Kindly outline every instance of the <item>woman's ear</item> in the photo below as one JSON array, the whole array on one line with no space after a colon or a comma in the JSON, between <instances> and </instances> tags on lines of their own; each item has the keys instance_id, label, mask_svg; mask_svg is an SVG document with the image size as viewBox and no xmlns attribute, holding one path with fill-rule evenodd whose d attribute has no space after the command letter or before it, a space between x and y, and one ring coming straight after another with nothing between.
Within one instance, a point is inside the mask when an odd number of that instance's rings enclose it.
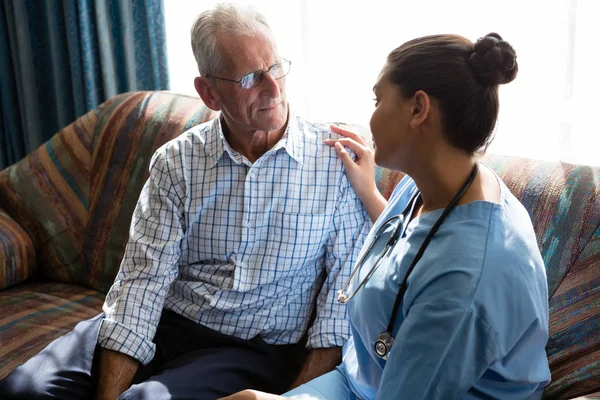
<instances>
[{"instance_id":1,"label":"woman's ear","mask_svg":"<svg viewBox=\"0 0 600 400\"><path fill-rule=\"evenodd\" d=\"M203 77L196 77L194 80L194 85L197 92L204 103L207 107L215 111L220 111L221 107L221 104L219 100L218 94L207 78Z\"/></svg>"},{"instance_id":2,"label":"woman's ear","mask_svg":"<svg viewBox=\"0 0 600 400\"><path fill-rule=\"evenodd\" d=\"M410 123L411 128L415 129L421 125L426 120L429 115L431 104L430 97L423 90L419 90L413 95L412 102L412 113Z\"/></svg>"}]
</instances>

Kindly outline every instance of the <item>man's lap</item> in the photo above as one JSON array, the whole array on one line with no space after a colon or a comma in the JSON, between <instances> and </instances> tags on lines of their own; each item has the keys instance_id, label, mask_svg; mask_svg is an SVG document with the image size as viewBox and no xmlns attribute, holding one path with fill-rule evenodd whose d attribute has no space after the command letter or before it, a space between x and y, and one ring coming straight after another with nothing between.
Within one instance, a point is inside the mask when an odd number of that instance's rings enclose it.
<instances>
[{"instance_id":1,"label":"man's lap","mask_svg":"<svg viewBox=\"0 0 600 400\"><path fill-rule=\"evenodd\" d=\"M131 389L123 394L123 399L142 398L163 398L187 397L206 399L216 398L247 388L282 392L287 387L300 363L292 361L299 352L299 345L277 346L268 345L258 338L247 341L222 335L168 311L164 311L155 340L157 344L157 354L150 364L139 369ZM56 340L41 352L0 382L0 398L8 398L13 395L17 398L54 397L63 399L72 398L91 398L95 390L93 375L97 360L97 337L102 314L90 320L81 322L72 332Z\"/></svg>"}]
</instances>

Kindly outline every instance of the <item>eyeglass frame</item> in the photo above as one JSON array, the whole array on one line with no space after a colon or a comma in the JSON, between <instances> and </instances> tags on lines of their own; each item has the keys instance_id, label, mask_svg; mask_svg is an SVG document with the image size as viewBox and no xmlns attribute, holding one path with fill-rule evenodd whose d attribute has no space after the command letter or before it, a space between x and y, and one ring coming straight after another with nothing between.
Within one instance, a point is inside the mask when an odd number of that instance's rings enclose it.
<instances>
[{"instance_id":1,"label":"eyeglass frame","mask_svg":"<svg viewBox=\"0 0 600 400\"><path fill-rule=\"evenodd\" d=\"M206 78L212 78L236 83L240 85L243 90L248 90L254 88L258 86L263 82L265 74L271 74L272 69L277 66L281 66L286 63L288 64L288 71L282 76L277 78L273 77L274 80L278 80L283 78L288 75L291 69L292 62L282 57L282 61L279 62L272 65L266 70L256 70L244 75L240 80L237 80L210 75L206 75ZM243 87L242 82L245 78L256 73L260 73L260 78L258 81L258 83L253 86L246 88Z\"/></svg>"}]
</instances>

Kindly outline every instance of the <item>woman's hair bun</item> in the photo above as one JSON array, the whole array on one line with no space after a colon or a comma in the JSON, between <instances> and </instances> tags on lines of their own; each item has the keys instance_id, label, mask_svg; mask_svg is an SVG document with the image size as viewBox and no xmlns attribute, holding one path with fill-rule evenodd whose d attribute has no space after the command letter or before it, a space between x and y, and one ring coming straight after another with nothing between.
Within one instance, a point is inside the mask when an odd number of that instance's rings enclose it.
<instances>
[{"instance_id":1,"label":"woman's hair bun","mask_svg":"<svg viewBox=\"0 0 600 400\"><path fill-rule=\"evenodd\" d=\"M489 85L505 84L510 82L517 76L518 66L516 59L516 52L510 44L502 39L500 35L496 33L489 33L489 34L477 40L469 57L469 63L478 79L483 83Z\"/></svg>"}]
</instances>

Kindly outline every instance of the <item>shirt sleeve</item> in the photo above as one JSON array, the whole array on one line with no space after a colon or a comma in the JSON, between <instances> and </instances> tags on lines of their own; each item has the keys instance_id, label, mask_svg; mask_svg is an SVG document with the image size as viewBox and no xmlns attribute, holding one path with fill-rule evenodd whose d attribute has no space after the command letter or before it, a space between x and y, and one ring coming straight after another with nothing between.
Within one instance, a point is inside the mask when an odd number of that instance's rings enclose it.
<instances>
[{"instance_id":1,"label":"shirt sleeve","mask_svg":"<svg viewBox=\"0 0 600 400\"><path fill-rule=\"evenodd\" d=\"M362 203L353 190L345 174L343 174L338 205L333 220L333 228L328 240L326 247L325 263L326 277L317 298L316 309L316 318L308 333L307 348L318 348L342 347L350 337L350 330L347 313L346 305L337 301L337 290L341 289L348 278L355 263L362 246L371 227L371 222Z\"/></svg>"},{"instance_id":2,"label":"shirt sleeve","mask_svg":"<svg viewBox=\"0 0 600 400\"><path fill-rule=\"evenodd\" d=\"M99 330L98 342L101 347L128 355L146 365L154 358L155 348L153 340L162 311L165 298L171 284L178 274L178 262L180 254L180 242L184 234L184 216L182 202L182 185L175 186L167 168L162 154L157 152L150 163L150 177L143 188L133 215L130 231L130 236L119 272L113 285L107 295L103 308L105 315Z\"/></svg>"},{"instance_id":3,"label":"shirt sleeve","mask_svg":"<svg viewBox=\"0 0 600 400\"><path fill-rule=\"evenodd\" d=\"M429 304L421 303L411 307L399 330L383 372L376 398L380 400L398 398L417 399L455 399L462 398L481 376L497 357L494 349L498 348L498 337L496 332L480 317L471 310L446 304Z\"/></svg>"}]
</instances>

